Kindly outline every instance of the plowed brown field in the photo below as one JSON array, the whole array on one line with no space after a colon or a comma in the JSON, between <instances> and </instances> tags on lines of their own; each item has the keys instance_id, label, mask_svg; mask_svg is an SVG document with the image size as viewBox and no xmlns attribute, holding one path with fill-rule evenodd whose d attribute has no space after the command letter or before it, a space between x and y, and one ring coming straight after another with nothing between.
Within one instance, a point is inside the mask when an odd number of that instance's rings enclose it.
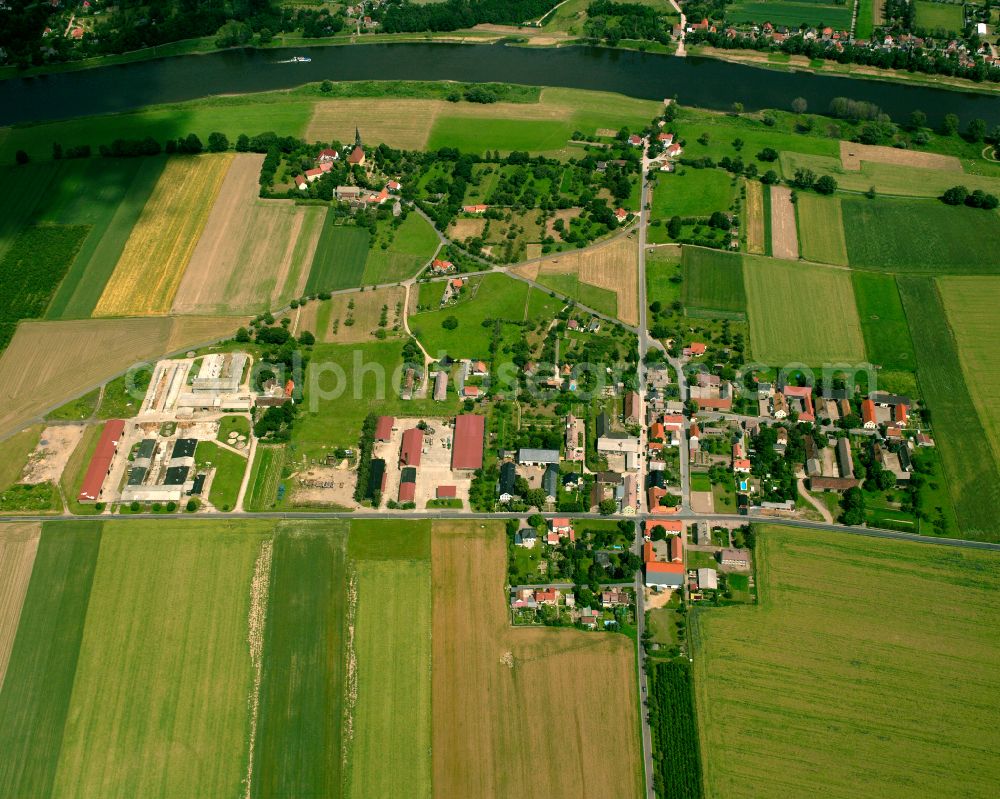
<instances>
[{"instance_id":1,"label":"plowed brown field","mask_svg":"<svg viewBox=\"0 0 1000 799\"><path fill-rule=\"evenodd\" d=\"M467 523L435 522L432 544L433 616L433 752L434 794L439 797L586 796L639 796L640 753L634 647L625 636L550 629L515 629L510 626L504 600L506 552L503 527L495 523L485 529ZM588 701L586 684L600 685L600 700Z\"/></svg>"}]
</instances>

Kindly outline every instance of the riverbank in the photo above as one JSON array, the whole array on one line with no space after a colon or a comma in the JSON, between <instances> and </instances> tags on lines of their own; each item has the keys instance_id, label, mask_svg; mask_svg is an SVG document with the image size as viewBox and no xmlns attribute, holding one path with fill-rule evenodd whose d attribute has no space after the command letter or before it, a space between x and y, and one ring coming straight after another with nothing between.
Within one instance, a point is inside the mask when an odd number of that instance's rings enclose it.
<instances>
[{"instance_id":1,"label":"riverbank","mask_svg":"<svg viewBox=\"0 0 1000 799\"><path fill-rule=\"evenodd\" d=\"M859 64L843 64L828 60L814 61L805 56L791 56L783 54L746 50L729 50L700 45L687 47L687 53L691 55L762 68L780 72L796 72L827 76L870 80L907 85L993 95L1000 94L1000 84L987 82L976 82L967 79L894 70L886 70Z\"/></svg>"},{"instance_id":2,"label":"riverbank","mask_svg":"<svg viewBox=\"0 0 1000 799\"><path fill-rule=\"evenodd\" d=\"M246 48L216 48L214 36L186 40L130 52L19 70L14 67L0 67L0 81L20 77L35 77L184 56L255 50L264 52L295 48L340 47L355 45L422 43L465 44L502 44L529 49L556 49L571 46L593 46L583 39L560 31L493 25L481 25L471 29L440 33L373 34L345 34L324 38L308 38L292 34L277 34L270 43ZM808 57L744 50L728 50L698 45L686 47L686 55L767 69L778 72L792 72L876 81L989 95L1000 95L1000 84L973 81L954 77L882 69L856 64L841 64L830 60L812 61ZM676 52L676 46L635 40L624 40L617 47L595 45L601 49L625 52L653 53L667 55Z\"/></svg>"}]
</instances>

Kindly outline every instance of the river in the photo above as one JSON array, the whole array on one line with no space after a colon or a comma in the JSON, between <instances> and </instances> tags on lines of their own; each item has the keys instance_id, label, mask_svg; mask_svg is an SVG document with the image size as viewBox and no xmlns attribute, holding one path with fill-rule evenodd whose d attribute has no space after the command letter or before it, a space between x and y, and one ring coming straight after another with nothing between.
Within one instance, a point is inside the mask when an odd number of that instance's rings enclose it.
<instances>
[{"instance_id":1,"label":"river","mask_svg":"<svg viewBox=\"0 0 1000 799\"><path fill-rule=\"evenodd\" d=\"M78 117L223 94L246 93L289 88L318 80L427 80L492 81L610 91L646 99L677 98L680 103L714 109L727 109L737 100L749 111L765 108L787 108L794 97L806 98L810 111L825 113L832 98L842 96L873 102L899 122L915 109L922 109L934 125L949 111L965 122L979 116L991 126L1000 123L1000 99L996 96L861 79L776 71L707 58L671 56L594 47L539 48L431 43L400 43L263 50L232 50L0 81L0 125ZM295 55L309 55L311 63L280 63Z\"/></svg>"}]
</instances>

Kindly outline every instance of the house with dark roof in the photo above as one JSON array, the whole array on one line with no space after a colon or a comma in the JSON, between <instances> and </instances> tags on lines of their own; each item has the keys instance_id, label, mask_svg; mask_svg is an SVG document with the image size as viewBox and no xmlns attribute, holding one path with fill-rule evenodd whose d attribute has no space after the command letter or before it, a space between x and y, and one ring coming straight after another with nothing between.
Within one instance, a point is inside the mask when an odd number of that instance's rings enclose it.
<instances>
[{"instance_id":1,"label":"house with dark roof","mask_svg":"<svg viewBox=\"0 0 1000 799\"><path fill-rule=\"evenodd\" d=\"M516 480L516 468L514 463L510 461L505 461L500 468L500 475L498 485L499 501L502 503L510 502L515 496L514 491Z\"/></svg>"}]
</instances>

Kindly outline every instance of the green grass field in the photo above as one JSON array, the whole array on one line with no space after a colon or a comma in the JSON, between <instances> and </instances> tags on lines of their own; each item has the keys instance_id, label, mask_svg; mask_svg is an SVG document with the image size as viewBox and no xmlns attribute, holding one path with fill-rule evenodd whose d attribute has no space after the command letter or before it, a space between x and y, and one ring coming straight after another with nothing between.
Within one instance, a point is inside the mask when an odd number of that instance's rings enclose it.
<instances>
[{"instance_id":1,"label":"green grass field","mask_svg":"<svg viewBox=\"0 0 1000 799\"><path fill-rule=\"evenodd\" d=\"M396 231L387 249L382 249L377 238L368 253L363 272L362 283L366 285L388 283L413 277L433 256L440 242L433 227L419 213L411 212Z\"/></svg>"},{"instance_id":2,"label":"green grass field","mask_svg":"<svg viewBox=\"0 0 1000 799\"><path fill-rule=\"evenodd\" d=\"M431 797L431 569L429 560L356 561L357 599L355 646L357 661L357 694L349 763L349 796L359 799L375 796Z\"/></svg>"},{"instance_id":3,"label":"green grass field","mask_svg":"<svg viewBox=\"0 0 1000 799\"><path fill-rule=\"evenodd\" d=\"M831 26L838 30L849 30L851 22L852 10L850 6L828 4L806 0L802 2L786 2L782 0L775 0L771 2L747 2L739 0L727 9L726 18L729 22L736 23L756 22L760 24L770 22L775 25L785 25L797 28L802 23L812 26Z\"/></svg>"},{"instance_id":4,"label":"green grass field","mask_svg":"<svg viewBox=\"0 0 1000 799\"><path fill-rule=\"evenodd\" d=\"M895 278L889 275L853 271L851 275L857 307L868 359L888 370L913 370L916 366L916 360L911 342L909 326L900 300Z\"/></svg>"},{"instance_id":5,"label":"green grass field","mask_svg":"<svg viewBox=\"0 0 1000 799\"><path fill-rule=\"evenodd\" d=\"M860 0L855 25L855 36L859 39L868 39L872 34L874 30L874 11L876 2L881 2L881 0Z\"/></svg>"},{"instance_id":6,"label":"green grass field","mask_svg":"<svg viewBox=\"0 0 1000 799\"><path fill-rule=\"evenodd\" d=\"M742 258L738 254L700 248L684 247L682 253L683 282L682 287L682 300L689 315L694 311L704 312L720 311L728 313L745 313L747 309L747 295L745 290Z\"/></svg>"},{"instance_id":7,"label":"green grass field","mask_svg":"<svg viewBox=\"0 0 1000 799\"><path fill-rule=\"evenodd\" d=\"M670 307L674 301L680 301L682 273L680 265L680 251L676 248L662 248L648 251L646 257L647 298L650 303L659 301L663 307Z\"/></svg>"},{"instance_id":8,"label":"green grass field","mask_svg":"<svg viewBox=\"0 0 1000 799\"><path fill-rule=\"evenodd\" d=\"M201 796L237 793L246 772L249 728L248 700L253 682L248 636L253 566L270 525L252 522L222 522L211 525L162 520L113 524L103 531L74 684L73 697L64 732L54 793L67 797Z\"/></svg>"},{"instance_id":9,"label":"green grass field","mask_svg":"<svg viewBox=\"0 0 1000 799\"><path fill-rule=\"evenodd\" d=\"M674 216L685 217L706 217L717 211L728 212L734 196L734 189L731 178L724 170L714 169L697 169L681 166L675 174L659 174L653 194L651 213L653 219L667 220Z\"/></svg>"},{"instance_id":10,"label":"green grass field","mask_svg":"<svg viewBox=\"0 0 1000 799\"><path fill-rule=\"evenodd\" d=\"M920 392L931 412L932 429L958 518L960 531L949 531L962 537L997 541L1000 537L1000 473L985 429L966 384L957 343L951 330L943 301L932 278L902 277L897 281L908 320L917 360Z\"/></svg>"},{"instance_id":11,"label":"green grass field","mask_svg":"<svg viewBox=\"0 0 1000 799\"><path fill-rule=\"evenodd\" d=\"M355 560L399 559L408 560L430 558L430 543L431 525L428 520L396 520L380 521L359 519L352 520L348 542L348 557Z\"/></svg>"},{"instance_id":12,"label":"green grass field","mask_svg":"<svg viewBox=\"0 0 1000 799\"><path fill-rule=\"evenodd\" d=\"M94 522L44 526L0 698L0 794L11 797L51 797L62 749L84 628L101 541L101 525Z\"/></svg>"},{"instance_id":13,"label":"green grass field","mask_svg":"<svg viewBox=\"0 0 1000 799\"><path fill-rule=\"evenodd\" d=\"M427 149L433 151L445 147L456 148L464 152L482 154L486 149L507 152L516 150L537 153L557 151L564 147L575 131L571 121L540 120L496 119L441 115L435 120L428 139Z\"/></svg>"},{"instance_id":14,"label":"green grass field","mask_svg":"<svg viewBox=\"0 0 1000 799\"><path fill-rule=\"evenodd\" d=\"M818 175L830 175L835 178L840 189L855 192L867 192L870 187L874 186L878 194L911 197L938 198L946 189L956 185L965 185L969 190L979 189L996 194L1000 191L1000 181L996 176L962 173L948 170L919 168L879 162L861 161L861 170L851 170L843 168L839 155L829 156L810 155L792 152L782 152L780 160L785 175L792 175L798 167L811 169ZM967 157L967 153L961 151L958 155ZM964 163L968 169L970 163L967 159Z\"/></svg>"},{"instance_id":15,"label":"green grass field","mask_svg":"<svg viewBox=\"0 0 1000 799\"><path fill-rule=\"evenodd\" d=\"M499 274L490 274L479 280L470 280L465 289L465 297L457 305L415 315L409 320L410 328L434 358L445 352L453 357L488 358L492 331L481 323L487 319L500 319L520 322L524 320L530 287L524 282ZM441 325L450 316L458 320L458 327L450 331Z\"/></svg>"},{"instance_id":16,"label":"green grass field","mask_svg":"<svg viewBox=\"0 0 1000 799\"><path fill-rule=\"evenodd\" d=\"M1000 771L990 739L1000 700L993 686L993 665L1000 659L998 638L982 633L1000 613L1000 561L996 554L782 527L764 527L756 550L759 605L698 612L693 622L695 683L708 797L721 797L877 795L888 798L955 794L957 778L962 796L992 796ZM947 730L926 723L929 718L948 718Z\"/></svg>"},{"instance_id":17,"label":"green grass field","mask_svg":"<svg viewBox=\"0 0 1000 799\"><path fill-rule=\"evenodd\" d=\"M864 357L864 346L849 272L760 257L745 256L743 260L752 353L753 359L771 364L802 363L817 366L831 362L859 363Z\"/></svg>"},{"instance_id":18,"label":"green grass field","mask_svg":"<svg viewBox=\"0 0 1000 799\"><path fill-rule=\"evenodd\" d=\"M276 532L274 546L263 655L263 671L256 745L256 760L251 795L256 799L287 796L340 797L343 783L341 742L343 719L346 580L345 575L345 525L337 521L285 523Z\"/></svg>"},{"instance_id":19,"label":"green grass field","mask_svg":"<svg viewBox=\"0 0 1000 799\"><path fill-rule=\"evenodd\" d=\"M286 446L258 446L254 462L251 468L251 476L244 504L245 509L249 511L261 511L273 509L278 506L278 492L286 457Z\"/></svg>"},{"instance_id":20,"label":"green grass field","mask_svg":"<svg viewBox=\"0 0 1000 799\"><path fill-rule=\"evenodd\" d=\"M964 27L963 6L959 3L947 3L929 2L925 0L915 0L915 23L917 28L932 33L938 30L942 30L952 34L961 33Z\"/></svg>"},{"instance_id":21,"label":"green grass field","mask_svg":"<svg viewBox=\"0 0 1000 799\"><path fill-rule=\"evenodd\" d=\"M162 171L165 160L158 158L133 158L129 159L96 159L74 162L64 162L59 180L53 180L54 194L47 198L46 207L41 213L42 218L66 224L87 224L91 230L46 311L47 319L88 318L95 307L116 265L131 231Z\"/></svg>"},{"instance_id":22,"label":"green grass field","mask_svg":"<svg viewBox=\"0 0 1000 799\"><path fill-rule=\"evenodd\" d=\"M306 285L306 293L310 294L360 286L365 269L365 262L368 256L370 234L366 229L350 225L335 225L335 215L327 213L313 259Z\"/></svg>"},{"instance_id":23,"label":"green grass field","mask_svg":"<svg viewBox=\"0 0 1000 799\"><path fill-rule=\"evenodd\" d=\"M987 433L996 459L1000 464L1000 418L995 399L1000 388L1000 335L996 323L996 310L1000 297L1000 277L944 277L937 281L940 294L956 343L967 386L979 413L980 420Z\"/></svg>"},{"instance_id":24,"label":"green grass field","mask_svg":"<svg viewBox=\"0 0 1000 799\"><path fill-rule=\"evenodd\" d=\"M1000 212L948 206L936 200L903 200L851 198L842 200L842 207L849 259L852 266L903 272L931 272L1000 273L1000 261L992 255L1000 248Z\"/></svg>"},{"instance_id":25,"label":"green grass field","mask_svg":"<svg viewBox=\"0 0 1000 799\"><path fill-rule=\"evenodd\" d=\"M808 192L802 192L797 195L796 210L801 256L807 260L837 265L847 265L848 263L840 201L838 197L824 196Z\"/></svg>"},{"instance_id":26,"label":"green grass field","mask_svg":"<svg viewBox=\"0 0 1000 799\"><path fill-rule=\"evenodd\" d=\"M208 500L220 511L234 510L247 465L246 458L211 441L203 441L198 444L196 455L196 463L201 469L215 468L215 473L212 479Z\"/></svg>"},{"instance_id":27,"label":"green grass field","mask_svg":"<svg viewBox=\"0 0 1000 799\"><path fill-rule=\"evenodd\" d=\"M592 309L612 317L617 316L617 296L615 292L580 282L576 273L556 273L544 274L540 273L536 282L552 289L560 294L570 297Z\"/></svg>"},{"instance_id":28,"label":"green grass field","mask_svg":"<svg viewBox=\"0 0 1000 799\"><path fill-rule=\"evenodd\" d=\"M136 112L87 117L66 121L14 127L0 143L0 163L13 163L15 150L24 149L34 161L52 158L52 144L57 142L66 147L90 144L96 154L99 144L109 144L116 139L139 139L150 136L162 144L168 139L195 133L205 142L211 132L218 131L226 134L233 142L241 132L251 135L273 130L280 135L302 136L312 112L312 101L289 94L276 92L241 96L220 97L171 105L153 106Z\"/></svg>"}]
</instances>

